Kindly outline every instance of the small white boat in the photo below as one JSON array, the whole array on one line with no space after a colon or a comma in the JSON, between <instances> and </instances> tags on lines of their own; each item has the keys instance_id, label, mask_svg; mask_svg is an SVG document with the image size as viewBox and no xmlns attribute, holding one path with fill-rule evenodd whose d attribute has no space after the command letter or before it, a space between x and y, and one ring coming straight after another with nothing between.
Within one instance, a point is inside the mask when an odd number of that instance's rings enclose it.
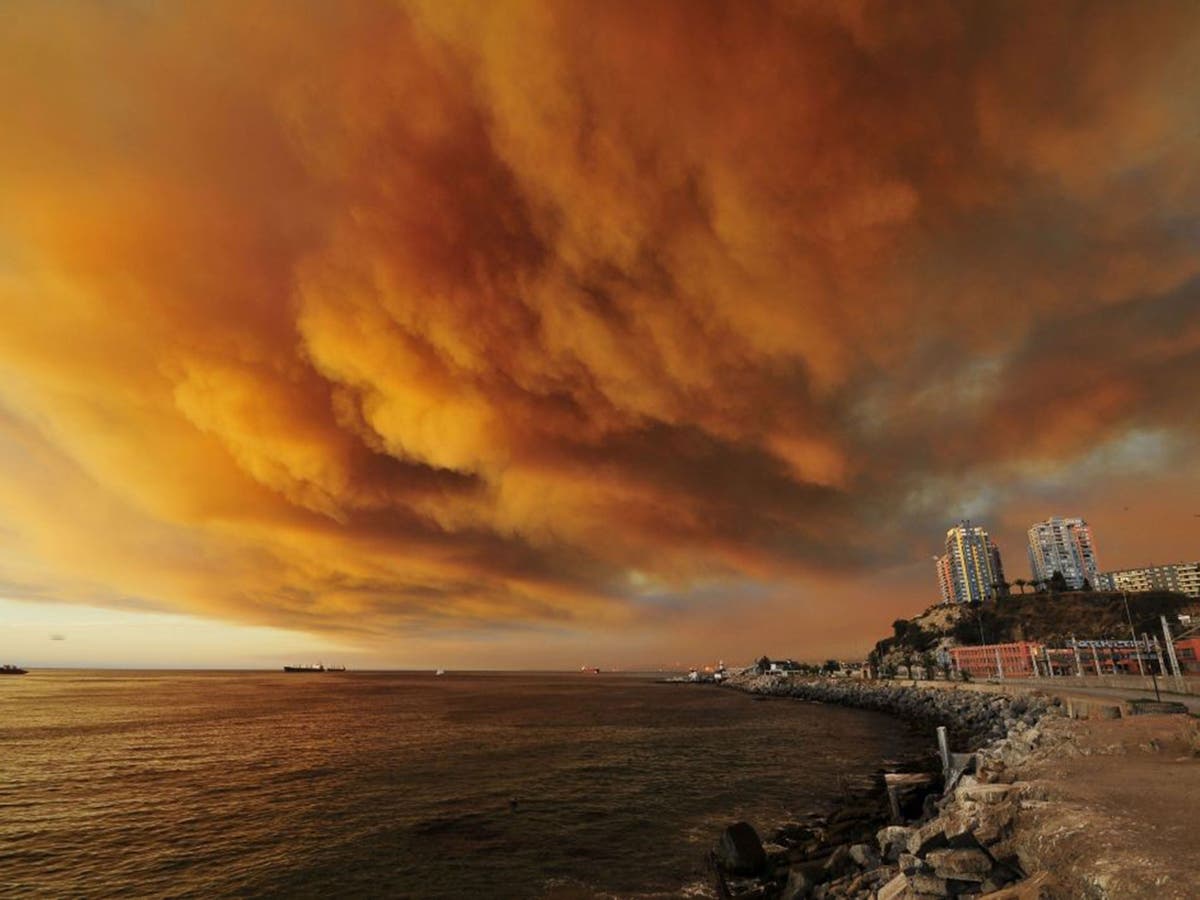
<instances>
[{"instance_id":1,"label":"small white boat","mask_svg":"<svg viewBox=\"0 0 1200 900\"><path fill-rule=\"evenodd\" d=\"M446 670L440 668L436 670L435 675L440 676L442 676L446 674Z\"/></svg>"}]
</instances>

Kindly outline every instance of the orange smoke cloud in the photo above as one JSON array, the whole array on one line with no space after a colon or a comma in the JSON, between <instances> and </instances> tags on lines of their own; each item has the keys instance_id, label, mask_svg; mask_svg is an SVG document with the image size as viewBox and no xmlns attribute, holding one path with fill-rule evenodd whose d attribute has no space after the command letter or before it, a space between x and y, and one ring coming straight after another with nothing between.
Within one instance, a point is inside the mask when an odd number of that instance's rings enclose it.
<instances>
[{"instance_id":1,"label":"orange smoke cloud","mask_svg":"<svg viewBox=\"0 0 1200 900\"><path fill-rule=\"evenodd\" d=\"M1082 464L1132 434L1159 434L1175 468L1198 478L1190 400L1200 387L1199 178L1194 162L1200 24L1186 5L1090 4L1077 18L1036 5L733 3L355 3L334 6L210 4L203 7L16 3L4 14L0 167L0 497L9 513L0 537L0 581L10 596L156 605L246 621L380 636L546 623L579 628L661 620L657 603L730 584L836 584L924 556L944 523L974 503L1001 516L1007 496L1038 497L1047 471L1118 475L1127 460Z\"/></svg>"}]
</instances>

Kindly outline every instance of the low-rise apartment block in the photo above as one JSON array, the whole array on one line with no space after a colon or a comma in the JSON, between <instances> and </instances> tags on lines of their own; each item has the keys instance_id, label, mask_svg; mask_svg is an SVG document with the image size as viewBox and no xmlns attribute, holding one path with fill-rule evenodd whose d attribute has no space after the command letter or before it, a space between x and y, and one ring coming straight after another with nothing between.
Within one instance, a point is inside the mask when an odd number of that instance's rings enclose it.
<instances>
[{"instance_id":1,"label":"low-rise apartment block","mask_svg":"<svg viewBox=\"0 0 1200 900\"><path fill-rule=\"evenodd\" d=\"M1200 598L1200 562L1190 562L1173 564L1123 569L1098 574L1096 589L1115 591L1142 592L1157 590L1175 591L1192 598Z\"/></svg>"}]
</instances>

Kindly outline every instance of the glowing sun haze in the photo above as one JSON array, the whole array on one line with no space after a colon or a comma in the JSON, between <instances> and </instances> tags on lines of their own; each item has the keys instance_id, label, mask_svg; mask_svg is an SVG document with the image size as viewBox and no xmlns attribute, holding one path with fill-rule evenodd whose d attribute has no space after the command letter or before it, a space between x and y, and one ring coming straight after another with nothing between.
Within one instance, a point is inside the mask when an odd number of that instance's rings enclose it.
<instances>
[{"instance_id":1,"label":"glowing sun haze","mask_svg":"<svg viewBox=\"0 0 1200 900\"><path fill-rule=\"evenodd\" d=\"M208 620L302 635L390 664L572 665L693 661L768 652L821 656L862 652L892 621L937 599L931 557L952 520L968 514L993 529L1012 578L1024 574L1023 529L1050 514L1083 514L1095 528L1102 568L1197 558L1200 503L1200 8L1194 3L456 2L8 3L0 19L0 597Z\"/></svg>"}]
</instances>

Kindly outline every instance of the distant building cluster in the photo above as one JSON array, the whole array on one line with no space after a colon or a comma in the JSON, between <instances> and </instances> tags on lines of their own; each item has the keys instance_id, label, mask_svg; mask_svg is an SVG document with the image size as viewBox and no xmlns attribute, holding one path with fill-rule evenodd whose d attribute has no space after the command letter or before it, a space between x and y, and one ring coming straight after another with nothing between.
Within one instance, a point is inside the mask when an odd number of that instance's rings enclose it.
<instances>
[{"instance_id":1,"label":"distant building cluster","mask_svg":"<svg viewBox=\"0 0 1200 900\"><path fill-rule=\"evenodd\" d=\"M1027 583L1034 587L1056 585L1065 590L1099 590L1139 592L1158 590L1174 591L1200 599L1200 562L1159 565L1102 572L1098 568L1094 537L1091 528L1081 517L1055 517L1031 525L1027 533L1027 550L1032 578L1027 582L1020 578L1015 583L1022 588ZM942 603L976 603L1008 593L1010 585L1005 579L1000 553L986 529L966 519L947 530L943 554L934 559Z\"/></svg>"}]
</instances>

